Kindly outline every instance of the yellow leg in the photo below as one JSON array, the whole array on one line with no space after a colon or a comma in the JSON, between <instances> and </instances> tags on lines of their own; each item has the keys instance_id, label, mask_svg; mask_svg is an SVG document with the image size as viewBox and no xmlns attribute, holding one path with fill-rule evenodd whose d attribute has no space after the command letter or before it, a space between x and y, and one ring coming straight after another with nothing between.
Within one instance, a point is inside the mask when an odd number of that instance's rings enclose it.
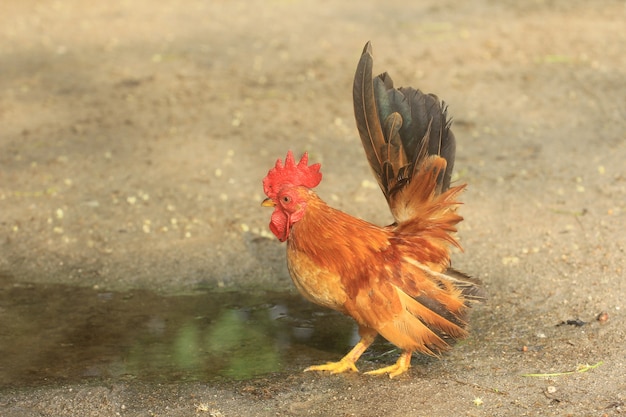
<instances>
[{"instance_id":1,"label":"yellow leg","mask_svg":"<svg viewBox=\"0 0 626 417\"><path fill-rule=\"evenodd\" d=\"M349 353L344 356L339 362L330 362L322 365L310 366L303 371L328 371L334 374L350 371L354 372L358 372L355 362L358 360L363 353L373 342L377 336L377 332L371 328L361 327L359 329L360 340Z\"/></svg>"},{"instance_id":2,"label":"yellow leg","mask_svg":"<svg viewBox=\"0 0 626 417\"><path fill-rule=\"evenodd\" d=\"M407 371L410 367L412 351L404 351L400 356L395 364L390 366L367 372L364 374L373 375L378 375L388 373L390 378L393 378L402 374Z\"/></svg>"}]
</instances>

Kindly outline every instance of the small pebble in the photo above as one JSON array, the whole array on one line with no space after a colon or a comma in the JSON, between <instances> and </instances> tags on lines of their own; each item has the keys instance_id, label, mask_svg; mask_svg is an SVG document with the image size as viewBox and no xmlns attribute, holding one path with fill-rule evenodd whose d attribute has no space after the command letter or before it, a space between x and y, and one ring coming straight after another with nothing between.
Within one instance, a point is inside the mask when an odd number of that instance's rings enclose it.
<instances>
[{"instance_id":1,"label":"small pebble","mask_svg":"<svg viewBox=\"0 0 626 417\"><path fill-rule=\"evenodd\" d=\"M604 323L608 321L609 320L609 316L608 312L601 312L597 317L597 321L601 322L599 323Z\"/></svg>"},{"instance_id":2,"label":"small pebble","mask_svg":"<svg viewBox=\"0 0 626 417\"><path fill-rule=\"evenodd\" d=\"M374 189L378 188L377 182L376 184L375 182L368 180L363 180L361 183L361 187L363 188L370 189Z\"/></svg>"},{"instance_id":3,"label":"small pebble","mask_svg":"<svg viewBox=\"0 0 626 417\"><path fill-rule=\"evenodd\" d=\"M501 259L503 265L513 265L518 264L520 259L518 257L514 256L506 256L508 257L503 257L502 260Z\"/></svg>"}]
</instances>

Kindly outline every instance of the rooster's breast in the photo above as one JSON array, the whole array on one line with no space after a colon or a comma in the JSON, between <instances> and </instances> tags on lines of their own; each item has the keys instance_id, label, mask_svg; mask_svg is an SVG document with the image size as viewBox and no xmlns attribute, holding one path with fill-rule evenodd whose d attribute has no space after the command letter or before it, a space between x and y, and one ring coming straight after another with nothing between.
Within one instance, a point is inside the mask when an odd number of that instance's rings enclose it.
<instances>
[{"instance_id":1,"label":"rooster's breast","mask_svg":"<svg viewBox=\"0 0 626 417\"><path fill-rule=\"evenodd\" d=\"M339 311L343 311L347 296L342 284L340 276L318 264L307 254L292 247L288 246L287 256L289 272L295 285L303 296L313 303Z\"/></svg>"}]
</instances>

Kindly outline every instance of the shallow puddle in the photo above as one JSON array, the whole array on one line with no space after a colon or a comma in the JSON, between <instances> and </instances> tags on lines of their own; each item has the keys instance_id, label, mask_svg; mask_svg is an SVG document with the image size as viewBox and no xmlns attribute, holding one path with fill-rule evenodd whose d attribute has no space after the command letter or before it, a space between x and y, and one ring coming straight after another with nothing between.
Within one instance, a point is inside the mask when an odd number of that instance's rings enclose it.
<instances>
[{"instance_id":1,"label":"shallow puddle","mask_svg":"<svg viewBox=\"0 0 626 417\"><path fill-rule=\"evenodd\" d=\"M196 294L164 297L148 291L113 292L59 285L32 285L16 283L5 277L0 277L0 386L20 386L82 381L89 379L145 379L154 382L163 381L244 379L279 371L299 371L308 365L341 358L358 339L353 321L339 314L316 307L295 294L267 293L248 294L200 292Z\"/></svg>"}]
</instances>

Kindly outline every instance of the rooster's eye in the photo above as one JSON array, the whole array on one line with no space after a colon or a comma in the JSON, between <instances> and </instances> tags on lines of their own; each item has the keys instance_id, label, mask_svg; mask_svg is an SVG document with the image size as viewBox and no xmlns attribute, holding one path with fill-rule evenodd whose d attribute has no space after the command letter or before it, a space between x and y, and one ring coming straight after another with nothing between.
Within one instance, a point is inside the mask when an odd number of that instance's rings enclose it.
<instances>
[{"instance_id":1,"label":"rooster's eye","mask_svg":"<svg viewBox=\"0 0 626 417\"><path fill-rule=\"evenodd\" d=\"M282 202L285 204L287 204L291 202L291 198L288 196L283 196L282 198Z\"/></svg>"}]
</instances>

